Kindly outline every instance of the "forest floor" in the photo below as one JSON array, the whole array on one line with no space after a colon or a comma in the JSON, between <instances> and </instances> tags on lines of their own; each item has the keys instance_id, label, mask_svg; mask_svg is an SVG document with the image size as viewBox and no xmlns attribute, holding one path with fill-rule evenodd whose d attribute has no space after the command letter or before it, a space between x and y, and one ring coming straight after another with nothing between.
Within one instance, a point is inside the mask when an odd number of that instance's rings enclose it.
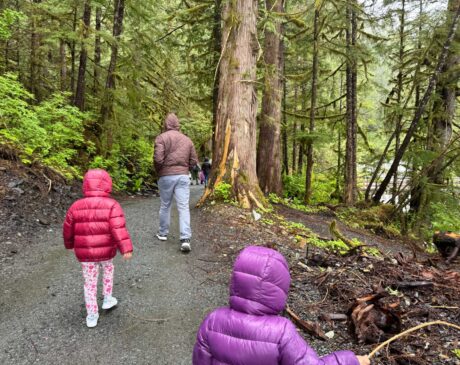
<instances>
[{"instance_id":1,"label":"forest floor","mask_svg":"<svg viewBox=\"0 0 460 365\"><path fill-rule=\"evenodd\" d=\"M447 268L438 257L414 251L408 243L382 238L363 230L353 229L339 222L338 227L344 236L356 239L382 252L376 257L356 249L351 255L342 256L299 244L294 234L277 223L267 224L266 215L256 222L251 213L230 205L209 204L200 209L192 208L193 250L189 255L181 255L175 235L168 242L159 242L153 237L158 228L159 199L154 196L120 197L135 247L134 259L128 263L116 258L115 293L120 303L116 309L102 314L98 326L93 330L86 328L80 268L72 253L62 247L61 224L65 211L73 200L80 195L78 187L68 187L48 171L30 170L0 159L0 274L2 278L0 286L0 364L79 364L191 364L191 354L197 329L205 315L217 306L226 304L228 299L228 283L234 258L243 247L253 244L276 248L286 256L291 267L292 283L288 304L291 310L303 320L311 322L312 331L301 333L320 354L342 349L351 349L360 354L369 353L376 344L361 344L358 340L374 342L420 323L440 319L460 325L460 280L459 259ZM460 364L453 351L460 348L459 334L451 329L433 326L398 341L376 358L373 364ZM302 223L318 236L328 240L330 222L336 218L327 213L307 214L278 204L274 212L288 222ZM191 206L197 201L203 191L202 186L191 186ZM178 232L176 213L173 208L172 232Z\"/></svg>"}]
</instances>

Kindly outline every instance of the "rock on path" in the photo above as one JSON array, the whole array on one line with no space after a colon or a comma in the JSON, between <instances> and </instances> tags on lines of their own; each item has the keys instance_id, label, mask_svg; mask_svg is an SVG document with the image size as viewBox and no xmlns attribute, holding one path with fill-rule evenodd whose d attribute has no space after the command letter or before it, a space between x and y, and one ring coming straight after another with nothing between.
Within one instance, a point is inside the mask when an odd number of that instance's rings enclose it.
<instances>
[{"instance_id":1,"label":"rock on path","mask_svg":"<svg viewBox=\"0 0 460 365\"><path fill-rule=\"evenodd\" d=\"M118 308L107 312L101 311L99 325L93 329L86 328L81 269L72 252L65 250L62 242L60 227L52 227L45 236L35 238L40 242L25 248L8 264L2 263L0 287L0 364L146 364L167 365L191 364L191 355L197 329L205 314L217 306L225 304L227 300L227 286L207 280L206 271L199 268L207 264L200 257L215 257L205 242L192 241L192 251L188 256L179 252L177 214L174 206L172 212L172 234L168 242L159 242L154 236L158 229L159 197L122 202L135 249L133 260L124 263L119 255L115 260L115 281L114 294L119 300ZM195 203L203 191L201 187L191 186L191 206ZM196 230L203 229L192 210L192 228Z\"/></svg>"}]
</instances>

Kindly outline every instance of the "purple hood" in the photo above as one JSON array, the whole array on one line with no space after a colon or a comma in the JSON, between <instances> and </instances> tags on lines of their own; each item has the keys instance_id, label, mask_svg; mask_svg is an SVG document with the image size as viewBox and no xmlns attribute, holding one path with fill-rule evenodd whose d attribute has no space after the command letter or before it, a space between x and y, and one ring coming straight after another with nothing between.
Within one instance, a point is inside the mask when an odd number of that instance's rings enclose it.
<instances>
[{"instance_id":1,"label":"purple hood","mask_svg":"<svg viewBox=\"0 0 460 365\"><path fill-rule=\"evenodd\" d=\"M262 247L252 246L246 248L240 253L235 262L232 275L230 289L230 308L244 313L256 315L275 315L280 313L285 308L290 284L290 276L287 262L283 256L276 251Z\"/></svg>"},{"instance_id":2,"label":"purple hood","mask_svg":"<svg viewBox=\"0 0 460 365\"><path fill-rule=\"evenodd\" d=\"M294 325L287 318L277 315L285 307L290 283L290 277L287 262L281 254L273 250L262 247L249 246L240 253L235 262L230 285L230 307L222 307L215 310L206 317L199 329L193 355L193 365L360 365L357 358L352 351L338 351L320 358L299 334Z\"/></svg>"}]
</instances>

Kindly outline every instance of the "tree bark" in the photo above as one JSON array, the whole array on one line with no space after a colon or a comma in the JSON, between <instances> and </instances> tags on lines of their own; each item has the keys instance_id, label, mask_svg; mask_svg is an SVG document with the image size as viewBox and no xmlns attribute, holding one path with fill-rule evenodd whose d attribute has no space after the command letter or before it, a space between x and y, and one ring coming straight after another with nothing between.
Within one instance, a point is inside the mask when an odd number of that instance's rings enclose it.
<instances>
[{"instance_id":1,"label":"tree bark","mask_svg":"<svg viewBox=\"0 0 460 365\"><path fill-rule=\"evenodd\" d=\"M298 150L297 173L301 175L303 171L303 159L305 151L305 147L304 138L306 126L306 118L302 118L300 123L300 128L301 138L298 144L299 146ZM306 115L306 101L307 103L306 97L307 99L306 92L306 85L302 85L301 88L302 89L301 96L301 109L302 115Z\"/></svg>"},{"instance_id":2,"label":"tree bark","mask_svg":"<svg viewBox=\"0 0 460 365\"><path fill-rule=\"evenodd\" d=\"M315 118L317 95L318 67L318 60L319 24L319 18L320 14L319 5L315 5L315 10L313 32L313 52L312 73L311 96L309 130L310 136L307 143L307 164L306 169L305 192L305 203L310 204L312 193L312 176L314 160L313 157L313 145L312 136L315 130Z\"/></svg>"},{"instance_id":3,"label":"tree bark","mask_svg":"<svg viewBox=\"0 0 460 365\"><path fill-rule=\"evenodd\" d=\"M283 54L280 47L282 34L281 23L277 18L275 25L275 32L271 31L268 27L265 30L264 52L265 74L265 86L262 101L262 112L260 122L258 150L257 151L257 173L260 187L265 194L272 193L281 195L282 191L281 170L281 148L280 144L281 122L282 91L283 89L282 81L283 63ZM266 0L266 8L274 11L279 14L284 12L284 0Z\"/></svg>"},{"instance_id":4,"label":"tree bark","mask_svg":"<svg viewBox=\"0 0 460 365\"><path fill-rule=\"evenodd\" d=\"M410 126L390 168L386 176L380 185L379 188L373 198L374 202L378 203L385 191L405 152L409 144L411 139L417 128L420 120L430 99L439 77L446 62L446 59L448 55L450 46L454 37L455 36L460 16L460 3L457 7L455 12L452 17L452 22L449 28L449 33L444 44L435 69L429 81L429 83L423 97L420 102Z\"/></svg>"},{"instance_id":5,"label":"tree bark","mask_svg":"<svg viewBox=\"0 0 460 365\"><path fill-rule=\"evenodd\" d=\"M396 119L395 134L395 153L399 149L400 145L400 136L402 128L403 114L402 108L400 108L402 102L402 98L404 71L404 55L405 33L405 0L402 0L401 6L401 10L399 36L399 53L398 57L399 65L399 69L397 79L397 102L398 110ZM396 170L393 179L392 198L391 200L394 205L398 191L398 170Z\"/></svg>"},{"instance_id":6,"label":"tree bark","mask_svg":"<svg viewBox=\"0 0 460 365\"><path fill-rule=\"evenodd\" d=\"M64 40L60 38L60 47L59 51L60 59L60 90L64 93L67 89L67 68L66 49L66 45Z\"/></svg>"},{"instance_id":7,"label":"tree bark","mask_svg":"<svg viewBox=\"0 0 460 365\"><path fill-rule=\"evenodd\" d=\"M282 131L283 165L283 173L289 176L289 162L288 139L288 130L286 109L287 99L287 80L285 77L286 62L284 61L283 64L283 99L282 103L283 115ZM285 48L283 40L281 40L281 45L280 43L281 51L280 51L283 55L283 59L285 60Z\"/></svg>"},{"instance_id":8,"label":"tree bark","mask_svg":"<svg viewBox=\"0 0 460 365\"><path fill-rule=\"evenodd\" d=\"M356 159L357 151L357 64L355 56L355 50L357 35L357 19L355 7L357 6L356 0L349 0L346 10L348 23L346 33L347 54L346 83L347 94L346 99L346 116L347 120L346 127L346 132L347 138L346 142L345 169L344 203L348 205L352 205L356 202L357 194L357 163Z\"/></svg>"},{"instance_id":9,"label":"tree bark","mask_svg":"<svg viewBox=\"0 0 460 365\"><path fill-rule=\"evenodd\" d=\"M101 24L102 10L100 6L96 7L95 22L95 30L96 32L95 37L94 60L93 84L93 91L94 95L98 95L100 85L99 80L100 75L101 59L101 38L100 34L101 30Z\"/></svg>"},{"instance_id":10,"label":"tree bark","mask_svg":"<svg viewBox=\"0 0 460 365\"><path fill-rule=\"evenodd\" d=\"M72 39L70 43L71 57L71 68L70 87L70 91L73 96L75 89L75 79L76 57L76 43L74 39ZM72 26L73 34L77 33L76 32L77 26L77 21L78 5L76 2L73 8L73 17Z\"/></svg>"},{"instance_id":11,"label":"tree bark","mask_svg":"<svg viewBox=\"0 0 460 365\"><path fill-rule=\"evenodd\" d=\"M459 69L460 61L460 54L449 49L445 64L442 69L436 89L436 94L432 112L433 118L432 124L433 126L433 142L431 148L434 152L438 153L445 149L452 137L452 122L454 121L456 109L456 102L457 86L460 75ZM444 181L441 167L444 163L444 159L440 159L430 175L429 180L435 184L443 184ZM455 5L460 6L460 0L450 0L448 6L449 15L447 19L453 19L455 12ZM456 34L454 38L457 43L460 43L460 29L457 29Z\"/></svg>"},{"instance_id":12,"label":"tree bark","mask_svg":"<svg viewBox=\"0 0 460 365\"><path fill-rule=\"evenodd\" d=\"M83 37L81 45L80 57L78 74L77 85L74 100L74 105L82 111L84 110L85 100L86 73L87 55L87 45L86 43L89 35L89 31L91 16L91 9L90 5L89 0L86 0L84 4L84 10L82 19L83 31Z\"/></svg>"},{"instance_id":13,"label":"tree bark","mask_svg":"<svg viewBox=\"0 0 460 365\"><path fill-rule=\"evenodd\" d=\"M296 174L297 153L296 155L297 149L297 121L295 117L294 120L292 132L292 174ZM296 84L294 87L294 111L297 111L298 93L298 87Z\"/></svg>"},{"instance_id":14,"label":"tree bark","mask_svg":"<svg viewBox=\"0 0 460 365\"><path fill-rule=\"evenodd\" d=\"M214 190L219 183L226 182L232 186L232 195L245 209L256 206L263 207L264 201L263 195L259 187L256 169L256 124L257 100L254 84L256 80L256 60L258 49L256 21L257 21L258 0L234 0L223 3L222 16L224 23L222 35L222 51L219 75L219 83L218 106L216 118L215 148L213 155L213 169L210 184L200 202L204 201Z\"/></svg>"},{"instance_id":15,"label":"tree bark","mask_svg":"<svg viewBox=\"0 0 460 365\"><path fill-rule=\"evenodd\" d=\"M119 40L123 29L124 7L124 0L115 0L114 5L114 15L112 37L113 35L114 40L111 45L111 56L109 65L100 115L100 124L106 131L106 147L104 152L106 153L111 150L113 142L113 129L106 126L107 121L113 116L113 92L115 89L115 72L117 64L119 45Z\"/></svg>"},{"instance_id":16,"label":"tree bark","mask_svg":"<svg viewBox=\"0 0 460 365\"><path fill-rule=\"evenodd\" d=\"M31 16L31 35L30 42L31 40L30 63L30 71L29 80L30 84L29 89L35 96L36 101L40 103L42 96L41 97L40 78L40 63L39 61L40 35L37 30L38 24L38 17L35 11L35 6L33 12ZM42 0L33 0L33 4L40 4Z\"/></svg>"},{"instance_id":17,"label":"tree bark","mask_svg":"<svg viewBox=\"0 0 460 365\"><path fill-rule=\"evenodd\" d=\"M214 14L213 37L214 63L216 68L215 76L219 74L219 62L220 56L222 49L222 37L221 22L222 0L214 0ZM215 132L217 121L218 95L219 91L219 77L214 78L212 99L213 107L213 117L212 126L213 130L212 137L212 150L214 151L215 136Z\"/></svg>"}]
</instances>

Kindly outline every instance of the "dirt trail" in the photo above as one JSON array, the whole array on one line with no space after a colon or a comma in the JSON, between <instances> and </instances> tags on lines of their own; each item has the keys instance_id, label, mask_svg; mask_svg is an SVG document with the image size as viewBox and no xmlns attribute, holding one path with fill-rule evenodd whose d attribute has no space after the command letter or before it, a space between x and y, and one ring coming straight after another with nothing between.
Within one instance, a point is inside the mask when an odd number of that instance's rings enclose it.
<instances>
[{"instance_id":1,"label":"dirt trail","mask_svg":"<svg viewBox=\"0 0 460 365\"><path fill-rule=\"evenodd\" d=\"M206 312L227 301L227 286L209 280L206 267L210 265L214 254L209 246L200 239L200 233L192 242L193 253L184 256L179 250L177 223L173 223L170 241L160 242L153 237L158 229L159 198L137 199L122 202L135 247L134 259L126 264L118 255L115 261L115 285L114 294L119 300L119 307L109 312L102 312L98 327L91 329L85 327L81 269L72 252L64 250L59 226L52 226L44 233L37 233L33 243L20 251L10 259L1 263L0 272L2 278L0 286L0 364L91 364L191 364L191 355L197 329ZM192 210L192 229L198 233L203 229L197 212ZM191 186L191 205L197 200L202 192L202 187ZM172 222L177 222L174 206Z\"/></svg>"}]
</instances>

